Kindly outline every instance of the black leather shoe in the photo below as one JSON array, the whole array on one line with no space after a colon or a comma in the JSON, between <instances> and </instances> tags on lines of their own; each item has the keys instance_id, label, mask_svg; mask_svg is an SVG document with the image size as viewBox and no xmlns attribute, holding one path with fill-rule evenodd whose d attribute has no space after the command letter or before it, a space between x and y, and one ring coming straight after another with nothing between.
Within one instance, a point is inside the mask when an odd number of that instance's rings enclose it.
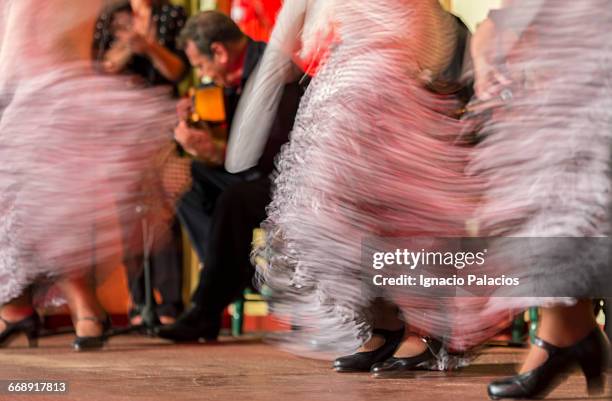
<instances>
[{"instance_id":1,"label":"black leather shoe","mask_svg":"<svg viewBox=\"0 0 612 401\"><path fill-rule=\"evenodd\" d=\"M167 339L176 342L198 342L199 340L212 341L216 340L220 332L221 320L220 316L212 317L210 314L204 313L202 309L196 306L181 315L174 324L158 327L155 332L161 338Z\"/></svg>"},{"instance_id":2,"label":"black leather shoe","mask_svg":"<svg viewBox=\"0 0 612 401\"><path fill-rule=\"evenodd\" d=\"M0 317L0 321L4 322L5 328L0 334L0 347L8 346L19 334L25 334L28 340L29 347L33 348L38 346L38 340L41 323L38 315L35 311L33 314L17 322L10 322Z\"/></svg>"},{"instance_id":3,"label":"black leather shoe","mask_svg":"<svg viewBox=\"0 0 612 401\"><path fill-rule=\"evenodd\" d=\"M422 368L427 363L436 359L436 357L442 347L442 343L437 340L426 337L421 339L427 344L427 349L420 354L413 357L391 357L384 361L376 364L372 366L371 371L375 377L400 375L408 371L416 370Z\"/></svg>"},{"instance_id":4,"label":"black leather shoe","mask_svg":"<svg viewBox=\"0 0 612 401\"><path fill-rule=\"evenodd\" d=\"M537 337L533 340L533 344L544 349L549 354L546 362L534 370L508 378L489 383L488 390L489 397L494 400L505 398L511 399L534 398L543 398L566 379L572 368L576 365L580 366L586 378L588 391L590 395L603 394L605 382L605 372L608 359L610 345L607 339L600 329L596 328L584 339L573 346L562 348L554 346Z\"/></svg>"},{"instance_id":5,"label":"black leather shoe","mask_svg":"<svg viewBox=\"0 0 612 401\"><path fill-rule=\"evenodd\" d=\"M338 372L365 372L370 371L371 367L378 362L383 361L392 356L402 342L404 335L404 328L396 331L392 331L380 329L373 329L373 335L383 336L385 343L375 351L363 352L359 352L351 355L338 358L334 362L334 369Z\"/></svg>"},{"instance_id":6,"label":"black leather shoe","mask_svg":"<svg viewBox=\"0 0 612 401\"><path fill-rule=\"evenodd\" d=\"M108 315L103 319L95 317L86 317L76 319L79 320L89 320L97 322L101 325L102 333L100 336L77 336L73 342L73 346L74 350L79 352L86 351L92 351L99 350L103 348L108 339L108 332L112 325L112 323Z\"/></svg>"}]
</instances>

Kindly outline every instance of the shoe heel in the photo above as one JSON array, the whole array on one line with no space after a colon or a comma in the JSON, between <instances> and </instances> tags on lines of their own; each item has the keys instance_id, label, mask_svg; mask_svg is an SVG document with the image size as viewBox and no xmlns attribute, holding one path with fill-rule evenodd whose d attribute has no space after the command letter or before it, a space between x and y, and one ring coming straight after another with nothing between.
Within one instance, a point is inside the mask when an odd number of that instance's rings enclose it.
<instances>
[{"instance_id":1,"label":"shoe heel","mask_svg":"<svg viewBox=\"0 0 612 401\"><path fill-rule=\"evenodd\" d=\"M32 348L37 347L38 343L38 336L40 325L38 314L34 313L33 314L17 322L8 322L4 319L0 318L5 324L6 328L0 334L0 347L5 347L21 334L25 334L27 338L29 347Z\"/></svg>"},{"instance_id":2,"label":"shoe heel","mask_svg":"<svg viewBox=\"0 0 612 401\"><path fill-rule=\"evenodd\" d=\"M587 382L587 391L590 396L594 396L601 395L605 392L606 379L605 375L601 374L597 376L588 377L586 378Z\"/></svg>"},{"instance_id":3,"label":"shoe heel","mask_svg":"<svg viewBox=\"0 0 612 401\"><path fill-rule=\"evenodd\" d=\"M27 333L26 335L28 340L28 344L29 348L37 348L38 346L38 335L34 333Z\"/></svg>"},{"instance_id":4,"label":"shoe heel","mask_svg":"<svg viewBox=\"0 0 612 401\"><path fill-rule=\"evenodd\" d=\"M604 393L605 387L605 383L606 379L603 373L603 366L597 363L593 363L593 361L580 361L580 366L585 377L587 386L587 391L589 395L600 395Z\"/></svg>"},{"instance_id":5,"label":"shoe heel","mask_svg":"<svg viewBox=\"0 0 612 401\"><path fill-rule=\"evenodd\" d=\"M610 350L608 341L604 334L597 328L589 337L574 347L579 365L586 379L587 389L589 395L599 395L603 394L605 390L606 378L605 373L607 365L608 357Z\"/></svg>"}]
</instances>

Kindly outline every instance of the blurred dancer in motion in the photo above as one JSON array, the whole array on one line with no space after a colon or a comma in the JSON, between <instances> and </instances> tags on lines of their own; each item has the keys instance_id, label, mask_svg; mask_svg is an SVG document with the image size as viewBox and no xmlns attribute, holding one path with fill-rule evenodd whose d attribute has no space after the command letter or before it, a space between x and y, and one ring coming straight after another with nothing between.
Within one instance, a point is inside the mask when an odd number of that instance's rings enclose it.
<instances>
[{"instance_id":1,"label":"blurred dancer in motion","mask_svg":"<svg viewBox=\"0 0 612 401\"><path fill-rule=\"evenodd\" d=\"M492 248L504 255L523 254L509 267L517 273L525 270L524 275L537 291L530 293L517 289L509 294L512 298L490 298L488 311L514 308L518 311L531 306L542 306L538 333L518 376L490 383L488 391L492 398L528 398L544 396L553 389L571 366L579 364L586 378L589 392L598 393L603 390L604 374L609 353L609 342L596 323L591 299L580 299L599 296L610 284L609 248L601 239L610 235L610 142L612 133L611 48L607 33L612 25L612 11L605 0L589 0L562 4L546 0L517 0L506 2L504 9L492 13L479 29L473 43L476 78L476 97L474 109L490 114L482 129L484 138L477 148L468 171L484 183L483 200L476 214L482 236L557 238L553 241L540 241L535 249L524 246L525 242L500 241ZM534 297L532 296L573 296L574 300ZM580 241L580 237L600 237Z\"/></svg>"},{"instance_id":2,"label":"blurred dancer in motion","mask_svg":"<svg viewBox=\"0 0 612 401\"><path fill-rule=\"evenodd\" d=\"M179 6L172 5L166 0L124 0L107 8L98 18L94 35L94 57L100 69L109 74L130 74L136 86L167 86L170 96L177 96L179 83L189 71L186 55L178 49L177 38L186 21L185 10ZM178 219L174 219L169 230L162 236L153 239L153 245L156 250L150 257L153 286L161 295L161 302L155 309L162 324L171 324L183 310L182 289L182 234ZM125 228L130 230L136 228L137 232L123 232L124 258L132 301L132 306L128 314L133 325L138 325L144 323L141 314L144 308L146 296L143 263L142 245L132 246L134 242L142 242L143 236L142 227L135 227L128 222Z\"/></svg>"},{"instance_id":3,"label":"blurred dancer in motion","mask_svg":"<svg viewBox=\"0 0 612 401\"><path fill-rule=\"evenodd\" d=\"M288 344L299 352L324 351L338 352L363 345L362 352L336 360L336 368L360 370L370 366L375 373L389 373L420 367L437 360L437 367L448 367L449 360L435 348L410 335L400 347L403 321L413 331L424 331L461 350L480 343L497 332L513 313L534 305L544 305L539 337L524 366L522 375L490 384L489 393L492 398L536 397L546 394L571 365L581 365L591 391L601 390L609 344L595 323L590 302L582 299L592 296L595 284L610 284L608 251L595 242L581 250L571 243L524 248L511 240L492 241L492 252L511 257L498 270L517 272L530 284L501 293L506 297L438 300L410 286L377 293L362 281L361 242L364 237L461 236L474 215L482 237L599 237L609 235L610 91L609 45L604 34L612 18L603 0L558 5L551 1L520 0L485 23L474 43L478 95L470 109L485 116L482 142L471 154L467 176L464 170L467 157L456 134L465 127L449 117L456 104L427 90L452 59L452 24L434 1L369 3L356 0L334 6L335 2L306 1L284 6L267 53L252 91L269 94L260 98L277 99L278 85L291 71L288 61L297 50L300 56L322 52L322 64L302 102L291 141L279 160L273 200L268 221L267 265L260 268L263 282L272 289L273 311L299 328ZM257 153L258 136L236 135L228 150L227 169L246 169ZM268 102L243 104L243 120L267 115ZM558 298L534 299L533 287ZM372 362L394 353L395 357L375 366Z\"/></svg>"},{"instance_id":4,"label":"blurred dancer in motion","mask_svg":"<svg viewBox=\"0 0 612 401\"><path fill-rule=\"evenodd\" d=\"M251 120L268 120L283 83L293 74L292 60L315 76L301 104L291 140L277 161L278 171L267 222L268 246L264 251L269 266L260 270L264 282L272 291L273 311L300 329L288 339L290 347L299 352L345 353L362 347L359 353L335 360L337 371L368 371L377 363L396 357L384 370L404 370L426 363L445 368L449 362L439 354L440 344L422 340L420 327L440 332L448 319L433 302L421 302L414 319L395 306L393 300L363 283L362 240L368 236L462 236L471 205L468 184L462 173L468 154L459 137L460 123L452 114L462 106L449 83L458 81L466 48L467 30L457 18L444 11L437 1L297 1L284 4L254 84L247 90L239 114L242 120L228 147L227 170L240 171L251 167L263 142L257 132L247 132ZM456 193L459 186L466 192Z\"/></svg>"},{"instance_id":5,"label":"blurred dancer in motion","mask_svg":"<svg viewBox=\"0 0 612 401\"><path fill-rule=\"evenodd\" d=\"M0 345L5 345L24 332L35 346L39 321L33 308L33 287L39 289L51 282L58 281L71 310L77 337L73 345L77 350L99 348L104 344L108 319L96 298L89 274L94 260L99 266L121 254L117 219L139 225L141 217L133 211L147 199L146 209L155 216L160 192L153 186L145 193L134 188L141 188L144 172L157 172L156 157L169 143L174 118L173 105L161 90L134 90L126 79L96 76L91 65L91 47L95 20L102 7L102 1L54 0L42 2L26 0L1 0L0 5L0 197L0 303Z\"/></svg>"}]
</instances>

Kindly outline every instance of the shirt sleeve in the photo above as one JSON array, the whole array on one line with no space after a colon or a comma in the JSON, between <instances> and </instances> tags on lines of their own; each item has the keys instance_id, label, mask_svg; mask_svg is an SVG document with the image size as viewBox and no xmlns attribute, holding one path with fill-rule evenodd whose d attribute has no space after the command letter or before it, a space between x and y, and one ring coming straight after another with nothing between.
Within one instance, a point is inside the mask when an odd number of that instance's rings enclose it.
<instances>
[{"instance_id":1,"label":"shirt sleeve","mask_svg":"<svg viewBox=\"0 0 612 401\"><path fill-rule=\"evenodd\" d=\"M100 61L103 59L104 55L111 45L114 39L111 33L110 26L112 19L112 13L108 10L104 10L99 16L96 21L93 41L92 52L93 60Z\"/></svg>"},{"instance_id":2,"label":"shirt sleeve","mask_svg":"<svg viewBox=\"0 0 612 401\"><path fill-rule=\"evenodd\" d=\"M187 18L184 8L179 6L174 6L166 5L162 7L160 14L154 17L155 21L158 25L157 34L158 43L168 49L182 60L184 68L182 76L176 81L180 81L189 73L189 61L183 50L178 47L178 38L185 25Z\"/></svg>"}]
</instances>

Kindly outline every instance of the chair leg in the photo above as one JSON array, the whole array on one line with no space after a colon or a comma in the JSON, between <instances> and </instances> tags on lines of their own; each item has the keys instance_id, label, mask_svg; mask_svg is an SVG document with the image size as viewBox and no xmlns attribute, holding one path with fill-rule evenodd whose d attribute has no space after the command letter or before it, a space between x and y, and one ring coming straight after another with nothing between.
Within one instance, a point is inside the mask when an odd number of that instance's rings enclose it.
<instances>
[{"instance_id":1,"label":"chair leg","mask_svg":"<svg viewBox=\"0 0 612 401\"><path fill-rule=\"evenodd\" d=\"M512 326L511 340L510 345L521 345L524 343L525 327L525 322L524 313L520 313L515 319Z\"/></svg>"},{"instance_id":2,"label":"chair leg","mask_svg":"<svg viewBox=\"0 0 612 401\"><path fill-rule=\"evenodd\" d=\"M529 309L529 318L530 322L529 327L529 333L530 341L533 341L537 335L538 326L539 320L539 312L538 308L534 307L533 307Z\"/></svg>"},{"instance_id":3,"label":"chair leg","mask_svg":"<svg viewBox=\"0 0 612 401\"><path fill-rule=\"evenodd\" d=\"M232 336L236 337L240 337L243 333L244 313L244 304L245 302L243 298L234 302L233 307L233 311L231 321L232 326L231 328L232 332Z\"/></svg>"}]
</instances>

